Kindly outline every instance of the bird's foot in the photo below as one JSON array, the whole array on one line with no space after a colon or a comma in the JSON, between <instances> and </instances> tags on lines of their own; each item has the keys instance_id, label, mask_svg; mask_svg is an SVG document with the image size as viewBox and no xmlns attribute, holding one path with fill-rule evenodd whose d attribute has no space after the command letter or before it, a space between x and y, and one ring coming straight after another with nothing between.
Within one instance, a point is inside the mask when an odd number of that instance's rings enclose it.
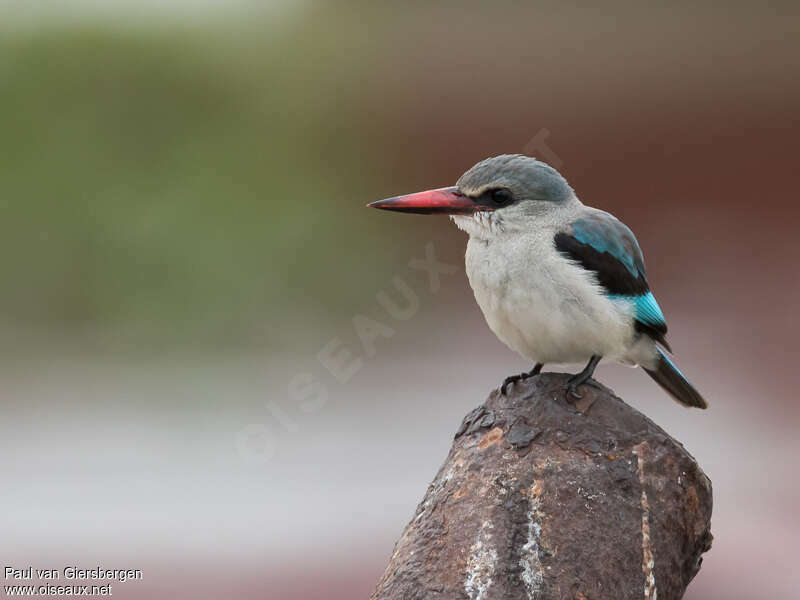
<instances>
[{"instance_id":1,"label":"bird's foot","mask_svg":"<svg viewBox=\"0 0 800 600\"><path fill-rule=\"evenodd\" d=\"M512 376L506 377L501 386L500 389L502 395L506 395L508 388L518 381L521 381L540 373L543 366L541 363L537 363L529 372L525 372Z\"/></svg>"},{"instance_id":2,"label":"bird's foot","mask_svg":"<svg viewBox=\"0 0 800 600\"><path fill-rule=\"evenodd\" d=\"M578 388L583 385L588 385L594 387L598 387L598 384L589 378L583 379L579 377L580 374L572 377L568 380L566 388L567 392L567 399L569 402L569 395L576 399L582 399L584 395L578 392Z\"/></svg>"},{"instance_id":3,"label":"bird's foot","mask_svg":"<svg viewBox=\"0 0 800 600\"><path fill-rule=\"evenodd\" d=\"M509 386L525 378L525 373L515 375L511 376L505 378L500 388L501 394L505 396L507 392Z\"/></svg>"},{"instance_id":4,"label":"bird's foot","mask_svg":"<svg viewBox=\"0 0 800 600\"><path fill-rule=\"evenodd\" d=\"M591 378L597 365L601 361L601 356L597 355L593 355L584 369L579 373L569 378L567 382L567 399L569 402L569 395L577 399L581 399L583 396L577 391L580 386L590 381Z\"/></svg>"},{"instance_id":5,"label":"bird's foot","mask_svg":"<svg viewBox=\"0 0 800 600\"><path fill-rule=\"evenodd\" d=\"M573 377L568 380L566 389L568 398L566 399L569 400L569 395L576 399L580 399L584 396L578 392L578 387L584 383L581 381L576 381L576 377Z\"/></svg>"}]
</instances>

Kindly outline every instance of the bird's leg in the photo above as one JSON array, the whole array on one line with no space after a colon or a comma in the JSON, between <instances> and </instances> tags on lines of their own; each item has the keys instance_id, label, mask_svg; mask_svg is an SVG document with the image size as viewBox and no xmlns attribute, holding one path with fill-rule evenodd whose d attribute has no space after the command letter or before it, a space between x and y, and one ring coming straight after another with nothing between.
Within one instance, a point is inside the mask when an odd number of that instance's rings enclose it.
<instances>
[{"instance_id":1,"label":"bird's leg","mask_svg":"<svg viewBox=\"0 0 800 600\"><path fill-rule=\"evenodd\" d=\"M524 372L517 375L506 377L501 387L501 394L505 396L509 386L517 381L524 380L540 373L544 365L537 362L529 372Z\"/></svg>"},{"instance_id":2,"label":"bird's leg","mask_svg":"<svg viewBox=\"0 0 800 600\"><path fill-rule=\"evenodd\" d=\"M525 378L531 377L540 373L544 365L543 363L539 363L537 362L531 370L525 374Z\"/></svg>"},{"instance_id":3,"label":"bird's leg","mask_svg":"<svg viewBox=\"0 0 800 600\"><path fill-rule=\"evenodd\" d=\"M573 376L568 380L567 389L568 393L574 397L579 399L583 396L577 392L577 388L587 382L593 375L594 371L602 357L598 355L593 355L584 369L579 373Z\"/></svg>"}]
</instances>

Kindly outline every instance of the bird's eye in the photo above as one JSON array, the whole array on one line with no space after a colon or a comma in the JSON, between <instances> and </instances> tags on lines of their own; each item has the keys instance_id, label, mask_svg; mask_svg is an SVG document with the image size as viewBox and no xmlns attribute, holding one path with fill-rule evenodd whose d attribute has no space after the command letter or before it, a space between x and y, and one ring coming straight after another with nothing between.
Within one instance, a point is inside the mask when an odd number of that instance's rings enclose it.
<instances>
[{"instance_id":1,"label":"bird's eye","mask_svg":"<svg viewBox=\"0 0 800 600\"><path fill-rule=\"evenodd\" d=\"M500 189L495 189L490 192L490 196L492 203L498 206L505 206L509 204L513 201L513 197L511 193L508 189L502 188L498 188Z\"/></svg>"}]
</instances>

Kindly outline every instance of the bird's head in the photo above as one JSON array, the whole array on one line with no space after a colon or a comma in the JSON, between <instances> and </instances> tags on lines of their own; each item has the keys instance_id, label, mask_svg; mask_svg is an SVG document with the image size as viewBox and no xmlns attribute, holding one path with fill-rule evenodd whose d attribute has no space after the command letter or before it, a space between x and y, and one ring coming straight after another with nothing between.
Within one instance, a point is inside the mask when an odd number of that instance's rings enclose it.
<instances>
[{"instance_id":1,"label":"bird's head","mask_svg":"<svg viewBox=\"0 0 800 600\"><path fill-rule=\"evenodd\" d=\"M483 160L472 167L459 178L455 186L390 198L367 205L380 209L423 214L449 214L458 226L472 235L488 234L529 229L532 225L531 221L542 217L575 198L573 190L557 170L545 163L524 155L501 155Z\"/></svg>"}]
</instances>

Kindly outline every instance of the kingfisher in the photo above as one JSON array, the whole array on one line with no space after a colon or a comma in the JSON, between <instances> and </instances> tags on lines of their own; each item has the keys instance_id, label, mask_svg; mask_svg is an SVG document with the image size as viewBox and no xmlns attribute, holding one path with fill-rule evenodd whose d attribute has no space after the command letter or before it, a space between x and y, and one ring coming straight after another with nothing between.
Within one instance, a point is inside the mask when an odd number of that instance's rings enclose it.
<instances>
[{"instance_id":1,"label":"kingfisher","mask_svg":"<svg viewBox=\"0 0 800 600\"><path fill-rule=\"evenodd\" d=\"M514 153L486 158L466 171L453 186L384 199L367 205L378 209L419 214L445 214L469 236L465 256L466 272L476 300L491 330L504 344L534 364L532 370L507 377L499 389L503 395L517 382L539 374L545 363L587 363L584 369L567 380L566 393L581 399L580 387L588 383L600 361L639 366L682 406L706 408L707 402L671 360L665 317L647 281L642 251L632 231L612 214L584 205L563 176L553 167L534 158Z\"/></svg>"}]
</instances>

